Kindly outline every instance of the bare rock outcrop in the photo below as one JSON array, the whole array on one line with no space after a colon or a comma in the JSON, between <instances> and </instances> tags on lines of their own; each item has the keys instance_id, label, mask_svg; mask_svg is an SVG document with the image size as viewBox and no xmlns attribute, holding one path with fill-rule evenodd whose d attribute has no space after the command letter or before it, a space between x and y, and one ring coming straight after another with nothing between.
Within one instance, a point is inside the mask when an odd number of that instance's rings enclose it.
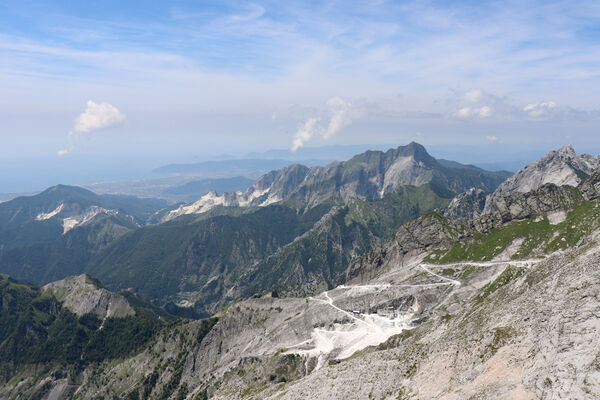
<instances>
[{"instance_id":1,"label":"bare rock outcrop","mask_svg":"<svg viewBox=\"0 0 600 400\"><path fill-rule=\"evenodd\" d=\"M517 192L525 193L537 189L546 184L550 183L559 186L569 185L575 187L584 181L594 170L600 166L600 157L583 154L578 156L571 145L550 152L545 156L539 160L523 168L514 175L501 184L487 199L484 211L489 212L494 208L496 202L510 194Z\"/></svg>"},{"instance_id":2,"label":"bare rock outcrop","mask_svg":"<svg viewBox=\"0 0 600 400\"><path fill-rule=\"evenodd\" d=\"M480 189L472 188L467 191L455 197L444 211L443 214L448 217L454 220L468 220L476 218L480 216L485 206L486 198L486 193Z\"/></svg>"},{"instance_id":3,"label":"bare rock outcrop","mask_svg":"<svg viewBox=\"0 0 600 400\"><path fill-rule=\"evenodd\" d=\"M86 274L77 276L69 277L59 281L53 282L43 286L43 290L53 293L58 300L63 302L63 306L71 311L78 316L82 316L86 314L94 314L101 320L112 317L118 318L135 315L135 311L124 297L99 286L96 282Z\"/></svg>"}]
</instances>

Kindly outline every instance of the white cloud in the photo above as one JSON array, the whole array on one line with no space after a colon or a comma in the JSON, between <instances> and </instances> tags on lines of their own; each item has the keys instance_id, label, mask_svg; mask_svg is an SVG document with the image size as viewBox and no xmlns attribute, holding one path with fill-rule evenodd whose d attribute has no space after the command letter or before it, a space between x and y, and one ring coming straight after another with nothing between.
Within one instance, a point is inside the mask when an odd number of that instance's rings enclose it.
<instances>
[{"instance_id":1,"label":"white cloud","mask_svg":"<svg viewBox=\"0 0 600 400\"><path fill-rule=\"evenodd\" d=\"M468 118L487 118L493 116L496 107L502 108L506 100L502 98L489 93L481 89L474 89L463 93L455 93L456 97L449 103L452 105L453 111L449 114L453 117L463 119Z\"/></svg>"},{"instance_id":2,"label":"white cloud","mask_svg":"<svg viewBox=\"0 0 600 400\"><path fill-rule=\"evenodd\" d=\"M488 106L474 107L467 106L460 109L454 113L455 116L460 118L479 117L484 118L492 116L492 108Z\"/></svg>"},{"instance_id":3,"label":"white cloud","mask_svg":"<svg viewBox=\"0 0 600 400\"><path fill-rule=\"evenodd\" d=\"M483 90L479 89L475 89L465 93L463 96L463 100L468 103L473 104L475 104L481 102L486 96L485 92Z\"/></svg>"},{"instance_id":4,"label":"white cloud","mask_svg":"<svg viewBox=\"0 0 600 400\"><path fill-rule=\"evenodd\" d=\"M556 103L552 101L544 101L526 105L523 110L527 117L534 119L547 119L553 116L559 110Z\"/></svg>"},{"instance_id":5,"label":"white cloud","mask_svg":"<svg viewBox=\"0 0 600 400\"><path fill-rule=\"evenodd\" d=\"M361 117L365 112L363 108L355 106L345 101L341 98L336 96L329 99L326 104L329 122L324 126L321 122L322 118L314 117L308 118L305 123L300 126L293 139L291 151L296 151L305 145L310 140L316 136L321 137L326 140L331 139L333 136L352 123L354 119Z\"/></svg>"},{"instance_id":6,"label":"white cloud","mask_svg":"<svg viewBox=\"0 0 600 400\"><path fill-rule=\"evenodd\" d=\"M292 146L291 151L295 152L300 148L304 146L304 144L312 138L315 134L320 135L323 133L323 128L319 124L319 118L310 118L299 128L294 137Z\"/></svg>"},{"instance_id":7,"label":"white cloud","mask_svg":"<svg viewBox=\"0 0 600 400\"><path fill-rule=\"evenodd\" d=\"M115 107L107 102L96 103L91 100L87 102L87 107L84 113L80 114L75 120L74 131L82 133L89 133L97 130L110 128L120 125L125 120L126 116Z\"/></svg>"},{"instance_id":8,"label":"white cloud","mask_svg":"<svg viewBox=\"0 0 600 400\"><path fill-rule=\"evenodd\" d=\"M484 117L488 117L492 115L492 108L488 106L483 106L479 108L478 112L479 116Z\"/></svg>"},{"instance_id":9,"label":"white cloud","mask_svg":"<svg viewBox=\"0 0 600 400\"><path fill-rule=\"evenodd\" d=\"M339 97L334 97L327 100L327 105L332 115L326 131L324 135L324 139L329 139L345 127L352 123L353 114L353 109L351 105L343 100Z\"/></svg>"},{"instance_id":10,"label":"white cloud","mask_svg":"<svg viewBox=\"0 0 600 400\"><path fill-rule=\"evenodd\" d=\"M265 13L265 8L258 4L249 4L247 7L246 13L242 14L237 14L233 15L229 18L231 22L245 22L253 20L262 17Z\"/></svg>"},{"instance_id":11,"label":"white cloud","mask_svg":"<svg viewBox=\"0 0 600 400\"><path fill-rule=\"evenodd\" d=\"M466 119L484 119L492 117L498 121L523 121L530 120L541 121L561 119L568 120L589 120L600 116L599 110L584 110L560 104L554 101L539 101L523 105L515 99L490 93L479 88L465 92L454 92L454 96L446 101L446 105L450 106L445 115L451 118Z\"/></svg>"},{"instance_id":12,"label":"white cloud","mask_svg":"<svg viewBox=\"0 0 600 400\"><path fill-rule=\"evenodd\" d=\"M491 142L495 142L499 139L495 136L486 136L486 139Z\"/></svg>"},{"instance_id":13,"label":"white cloud","mask_svg":"<svg viewBox=\"0 0 600 400\"><path fill-rule=\"evenodd\" d=\"M68 135L69 143L67 147L58 151L57 154L60 158L74 150L77 140L81 134L88 134L100 130L112 128L121 125L127 117L114 106L106 102L96 103L94 101L88 100L86 110L75 119L73 130Z\"/></svg>"}]
</instances>

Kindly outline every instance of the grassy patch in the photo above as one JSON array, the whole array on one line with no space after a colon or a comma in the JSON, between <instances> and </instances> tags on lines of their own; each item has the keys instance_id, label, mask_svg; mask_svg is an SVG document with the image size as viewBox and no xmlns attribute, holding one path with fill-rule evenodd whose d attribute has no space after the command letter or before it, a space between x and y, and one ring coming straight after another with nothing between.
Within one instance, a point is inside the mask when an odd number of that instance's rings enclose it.
<instances>
[{"instance_id":1,"label":"grassy patch","mask_svg":"<svg viewBox=\"0 0 600 400\"><path fill-rule=\"evenodd\" d=\"M492 341L487 347L491 355L493 355L502 347L507 344L510 340L516 333L512 327L508 326L503 326L505 327L500 327L494 328L494 332L493 336Z\"/></svg>"},{"instance_id":2,"label":"grassy patch","mask_svg":"<svg viewBox=\"0 0 600 400\"><path fill-rule=\"evenodd\" d=\"M504 226L493 229L486 235L477 235L469 241L463 241L456 244L447 251L439 250L433 251L426 261L437 263L449 263L469 260L476 261L489 261L506 249L515 239L523 238L523 243L511 258L516 259L530 257L539 254L546 254L573 246L600 226L600 210L599 201L578 203L563 222L555 225L550 224L546 217L536 221L532 218L520 221L514 221Z\"/></svg>"},{"instance_id":3,"label":"grassy patch","mask_svg":"<svg viewBox=\"0 0 600 400\"><path fill-rule=\"evenodd\" d=\"M462 270L458 277L459 279L464 280L465 280L471 276L474 272L478 271L481 267L476 266L472 265L466 265Z\"/></svg>"},{"instance_id":4,"label":"grassy patch","mask_svg":"<svg viewBox=\"0 0 600 400\"><path fill-rule=\"evenodd\" d=\"M476 302L479 303L485 299L510 282L524 274L525 270L524 268L509 265L495 280L484 287L482 292L476 297Z\"/></svg>"}]
</instances>

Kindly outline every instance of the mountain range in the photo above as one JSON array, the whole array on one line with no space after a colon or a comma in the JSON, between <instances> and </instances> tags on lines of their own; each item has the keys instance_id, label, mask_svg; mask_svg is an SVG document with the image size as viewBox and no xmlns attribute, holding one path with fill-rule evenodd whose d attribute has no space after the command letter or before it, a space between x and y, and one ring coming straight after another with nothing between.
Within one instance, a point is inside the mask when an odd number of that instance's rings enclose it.
<instances>
[{"instance_id":1,"label":"mountain range","mask_svg":"<svg viewBox=\"0 0 600 400\"><path fill-rule=\"evenodd\" d=\"M47 203L42 199L62 190L83 193L77 188L54 187L32 199L14 199L0 219L10 230L52 223L53 231L34 243L13 240L0 260L0 267L12 266L12 274L38 283L23 283L3 275L0 281L0 362L2 366L0 398L254 399L306 398L463 399L597 398L600 394L600 367L596 333L600 325L599 280L600 174L599 157L576 154L570 146L556 150L513 175L431 158L422 146L413 143L387 152L366 152L344 162L321 167L289 166L258 178L248 190L211 196L189 204L157 210L154 203L130 199L137 206L126 208L101 197L82 206L59 197ZM55 263L46 254L60 254L85 236L79 249L87 261L69 266ZM99 246L89 227L122 226ZM41 243L49 249L35 260L28 254ZM121 215L134 225L102 221ZM83 221L92 208L94 216L65 230L71 220Z\"/></svg>"},{"instance_id":2,"label":"mountain range","mask_svg":"<svg viewBox=\"0 0 600 400\"><path fill-rule=\"evenodd\" d=\"M112 290L132 289L164 306L171 303L193 305L196 313L210 313L233 300L274 288L284 292L310 294L344 282L346 265L352 258L364 254L380 241L388 238L401 224L426 212L445 207L452 197L471 187L487 191L495 189L510 173L490 172L471 166L435 159L419 144L411 143L385 152L368 151L343 162L335 162L324 167L308 167L296 164L260 176L246 192L211 193L190 204L158 210L150 200L131 201L139 208L123 209L109 202L119 198L95 195L83 189L58 186L31 198L19 198L0 205L0 215L6 209L7 220L13 209L27 209L27 223L14 223L21 228L29 226L38 231L47 226L55 229L49 237L26 236L30 242L11 245L9 240L0 256L1 271L14 277L41 284L70 275L87 272L100 279Z\"/></svg>"}]
</instances>

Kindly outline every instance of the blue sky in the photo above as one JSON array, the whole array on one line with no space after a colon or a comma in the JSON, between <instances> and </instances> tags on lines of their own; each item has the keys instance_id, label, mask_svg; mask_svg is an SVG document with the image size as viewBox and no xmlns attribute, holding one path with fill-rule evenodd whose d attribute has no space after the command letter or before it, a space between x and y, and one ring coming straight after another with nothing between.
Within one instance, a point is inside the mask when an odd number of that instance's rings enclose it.
<instances>
[{"instance_id":1,"label":"blue sky","mask_svg":"<svg viewBox=\"0 0 600 400\"><path fill-rule=\"evenodd\" d=\"M0 157L5 159L64 156L137 156L204 157L222 153L239 154L276 148L344 144L421 142L426 145L478 146L479 155L500 156L514 145L545 150L572 142L579 152L600 150L597 127L600 115L600 5L598 1L368 1L270 2L214 1L0 1ZM77 124L84 119L92 127L82 131ZM97 114L113 108L119 114Z\"/></svg>"}]
</instances>

